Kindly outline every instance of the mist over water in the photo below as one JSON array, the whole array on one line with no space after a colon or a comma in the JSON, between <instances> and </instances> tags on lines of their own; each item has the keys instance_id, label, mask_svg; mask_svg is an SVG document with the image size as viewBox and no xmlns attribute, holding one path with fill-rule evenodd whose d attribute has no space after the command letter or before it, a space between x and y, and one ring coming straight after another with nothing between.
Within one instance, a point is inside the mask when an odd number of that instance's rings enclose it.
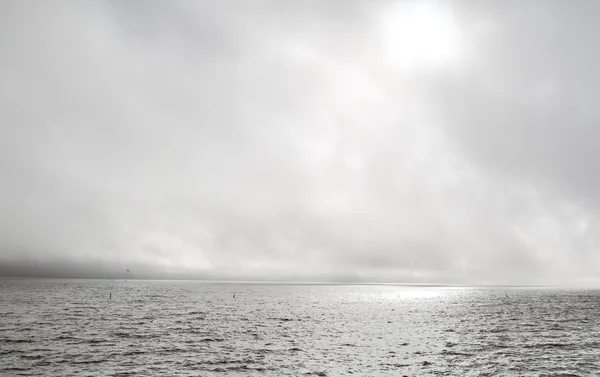
<instances>
[{"instance_id":1,"label":"mist over water","mask_svg":"<svg viewBox=\"0 0 600 377\"><path fill-rule=\"evenodd\" d=\"M6 280L0 280L0 375L77 375L284 376L310 375L315 376L524 376L588 376L600 370L598 358L600 319L600 292L593 290L527 289L489 289L375 286L240 284L212 284L186 281L94 280Z\"/></svg>"}]
</instances>

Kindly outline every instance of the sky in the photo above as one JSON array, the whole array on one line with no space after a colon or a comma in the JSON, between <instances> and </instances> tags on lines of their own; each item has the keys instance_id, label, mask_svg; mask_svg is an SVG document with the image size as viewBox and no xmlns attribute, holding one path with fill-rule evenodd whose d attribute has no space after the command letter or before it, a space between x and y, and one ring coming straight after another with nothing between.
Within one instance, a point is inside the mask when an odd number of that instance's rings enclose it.
<instances>
[{"instance_id":1,"label":"sky","mask_svg":"<svg viewBox=\"0 0 600 377\"><path fill-rule=\"evenodd\" d=\"M600 52L598 48L600 3L594 0L558 1L270 1L36 1L9 0L0 2L0 276L123 277L125 267L140 278L480 284L599 285L600 253L600 175L595 166L600 159L600 105Z\"/></svg>"}]
</instances>

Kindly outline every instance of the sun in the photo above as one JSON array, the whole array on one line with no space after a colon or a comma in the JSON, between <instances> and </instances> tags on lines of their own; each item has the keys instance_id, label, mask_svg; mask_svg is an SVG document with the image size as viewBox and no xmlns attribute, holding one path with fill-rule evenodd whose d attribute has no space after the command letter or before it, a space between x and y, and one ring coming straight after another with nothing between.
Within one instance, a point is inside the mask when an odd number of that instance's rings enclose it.
<instances>
[{"instance_id":1,"label":"sun","mask_svg":"<svg viewBox=\"0 0 600 377\"><path fill-rule=\"evenodd\" d=\"M415 71L440 67L454 62L460 57L460 38L458 26L450 11L442 5L426 1L397 1L391 8L385 9L381 15L379 32L381 47L383 51L385 61L396 69L407 71Z\"/></svg>"}]
</instances>

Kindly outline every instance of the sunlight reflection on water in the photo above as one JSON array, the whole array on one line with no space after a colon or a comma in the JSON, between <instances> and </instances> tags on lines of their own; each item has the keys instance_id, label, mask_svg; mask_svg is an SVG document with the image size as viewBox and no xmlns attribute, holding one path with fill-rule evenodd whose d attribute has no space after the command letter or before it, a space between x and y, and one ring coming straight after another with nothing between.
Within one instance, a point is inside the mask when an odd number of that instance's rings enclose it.
<instances>
[{"instance_id":1,"label":"sunlight reflection on water","mask_svg":"<svg viewBox=\"0 0 600 377\"><path fill-rule=\"evenodd\" d=\"M446 298L452 297L464 290L464 288L459 288L437 287L391 286L387 287L383 286L375 286L371 287L363 287L353 294L359 295L359 301L369 301L374 302L385 301L408 300L424 300Z\"/></svg>"},{"instance_id":2,"label":"sunlight reflection on water","mask_svg":"<svg viewBox=\"0 0 600 377\"><path fill-rule=\"evenodd\" d=\"M381 294L387 299L406 299L410 300L419 299L431 299L436 298L445 297L453 293L451 290L445 288L433 287L403 287L391 292L385 292Z\"/></svg>"}]
</instances>

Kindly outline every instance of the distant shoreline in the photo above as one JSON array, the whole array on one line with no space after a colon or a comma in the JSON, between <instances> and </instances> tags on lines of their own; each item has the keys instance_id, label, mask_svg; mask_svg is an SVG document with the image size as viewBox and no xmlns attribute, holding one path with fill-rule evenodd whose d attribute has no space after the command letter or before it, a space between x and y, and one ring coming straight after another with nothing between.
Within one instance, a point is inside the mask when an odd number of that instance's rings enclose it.
<instances>
[{"instance_id":1,"label":"distant shoreline","mask_svg":"<svg viewBox=\"0 0 600 377\"><path fill-rule=\"evenodd\" d=\"M96 280L107 281L154 281L177 282L193 282L203 284L246 285L279 285L302 286L384 286L414 288L462 288L467 289L471 288L485 289L483 288L496 289L525 289L529 288L544 289L600 289L600 287L588 286L562 285L531 285L515 284L511 285L505 284L483 284L419 283L381 282L358 282L314 281L280 281L258 280L218 280L163 278L144 278L126 277L104 278L66 277L46 277L40 276L36 277L26 276L0 276L0 280L83 280L92 281Z\"/></svg>"}]
</instances>

